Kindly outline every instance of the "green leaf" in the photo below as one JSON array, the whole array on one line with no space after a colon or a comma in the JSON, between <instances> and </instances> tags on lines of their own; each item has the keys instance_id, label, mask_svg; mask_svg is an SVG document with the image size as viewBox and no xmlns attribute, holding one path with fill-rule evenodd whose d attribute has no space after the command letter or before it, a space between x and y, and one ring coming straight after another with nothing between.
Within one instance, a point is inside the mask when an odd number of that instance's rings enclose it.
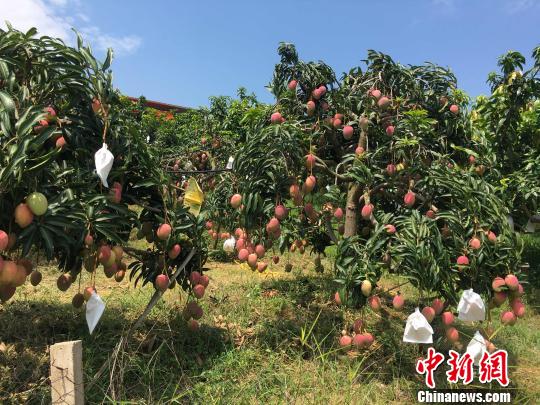
<instances>
[{"instance_id":1,"label":"green leaf","mask_svg":"<svg viewBox=\"0 0 540 405\"><path fill-rule=\"evenodd\" d=\"M9 94L2 90L0 90L0 102L8 112L11 112L15 110L15 104L13 100L9 95Z\"/></svg>"},{"instance_id":2,"label":"green leaf","mask_svg":"<svg viewBox=\"0 0 540 405\"><path fill-rule=\"evenodd\" d=\"M0 60L0 79L5 80L7 80L9 76L9 70L8 66L6 62L2 60Z\"/></svg>"},{"instance_id":3,"label":"green leaf","mask_svg":"<svg viewBox=\"0 0 540 405\"><path fill-rule=\"evenodd\" d=\"M107 53L107 55L105 60L103 63L102 70L105 71L110 67L113 57L113 52L112 48L108 48Z\"/></svg>"},{"instance_id":4,"label":"green leaf","mask_svg":"<svg viewBox=\"0 0 540 405\"><path fill-rule=\"evenodd\" d=\"M48 231L45 227L40 227L39 230L45 245L45 249L47 257L50 261L53 257L54 251L54 243L52 238Z\"/></svg>"}]
</instances>

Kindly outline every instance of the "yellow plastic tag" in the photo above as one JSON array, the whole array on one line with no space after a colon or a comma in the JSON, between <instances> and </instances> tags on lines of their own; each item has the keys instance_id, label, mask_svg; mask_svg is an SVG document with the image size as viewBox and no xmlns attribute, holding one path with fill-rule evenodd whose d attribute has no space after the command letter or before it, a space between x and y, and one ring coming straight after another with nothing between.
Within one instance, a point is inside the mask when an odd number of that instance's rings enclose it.
<instances>
[{"instance_id":1,"label":"yellow plastic tag","mask_svg":"<svg viewBox=\"0 0 540 405\"><path fill-rule=\"evenodd\" d=\"M188 180L188 185L185 192L184 199L184 207L188 208L190 213L191 213L195 216L199 215L202 205L204 201L204 194L198 184L194 177Z\"/></svg>"}]
</instances>

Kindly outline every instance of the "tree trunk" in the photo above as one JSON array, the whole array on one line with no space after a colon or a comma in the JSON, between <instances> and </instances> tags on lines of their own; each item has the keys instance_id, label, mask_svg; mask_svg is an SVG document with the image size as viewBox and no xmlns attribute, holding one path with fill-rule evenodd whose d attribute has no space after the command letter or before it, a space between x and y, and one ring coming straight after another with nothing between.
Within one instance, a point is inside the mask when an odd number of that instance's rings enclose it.
<instances>
[{"instance_id":1,"label":"tree trunk","mask_svg":"<svg viewBox=\"0 0 540 405\"><path fill-rule=\"evenodd\" d=\"M358 203L359 198L362 192L362 189L360 185L354 183L350 183L348 187L346 210L345 222L344 237L349 237L353 236L357 234L357 225ZM362 147L366 150L366 140L367 142L366 133L362 130L359 138L358 145Z\"/></svg>"},{"instance_id":2,"label":"tree trunk","mask_svg":"<svg viewBox=\"0 0 540 405\"><path fill-rule=\"evenodd\" d=\"M357 234L357 224L358 202L358 195L360 187L356 184L351 183L348 188L346 208L345 222L344 237L349 237L353 236Z\"/></svg>"},{"instance_id":3,"label":"tree trunk","mask_svg":"<svg viewBox=\"0 0 540 405\"><path fill-rule=\"evenodd\" d=\"M216 250L217 248L218 243L221 236L220 232L221 230L221 224L218 224L217 232L218 236L217 237L214 241L213 248L213 250Z\"/></svg>"}]
</instances>

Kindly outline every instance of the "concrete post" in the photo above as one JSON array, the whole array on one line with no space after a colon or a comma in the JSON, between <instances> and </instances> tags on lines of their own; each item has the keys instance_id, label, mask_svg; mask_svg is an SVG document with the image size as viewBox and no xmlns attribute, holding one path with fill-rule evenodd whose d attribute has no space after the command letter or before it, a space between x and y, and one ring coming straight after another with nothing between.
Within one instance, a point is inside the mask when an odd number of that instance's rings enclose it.
<instances>
[{"instance_id":1,"label":"concrete post","mask_svg":"<svg viewBox=\"0 0 540 405\"><path fill-rule=\"evenodd\" d=\"M50 378L51 386L52 404L63 405L84 405L84 399L83 373L82 362L82 340L73 341L58 343L50 346Z\"/></svg>"}]
</instances>

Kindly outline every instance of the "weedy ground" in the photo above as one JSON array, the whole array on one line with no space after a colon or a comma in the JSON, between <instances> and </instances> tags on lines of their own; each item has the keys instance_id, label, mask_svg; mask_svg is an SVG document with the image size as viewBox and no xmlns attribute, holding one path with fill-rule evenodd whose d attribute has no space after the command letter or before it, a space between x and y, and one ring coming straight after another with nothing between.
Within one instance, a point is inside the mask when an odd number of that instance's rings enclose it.
<instances>
[{"instance_id":1,"label":"weedy ground","mask_svg":"<svg viewBox=\"0 0 540 405\"><path fill-rule=\"evenodd\" d=\"M94 333L89 336L83 310L71 307L71 298L78 288L78 280L65 294L56 289L57 270L43 267L44 280L37 288L27 285L19 290L14 298L0 308L0 403L50 403L50 394L48 346L56 342L82 339L87 403L111 402L155 404L164 403L221 403L225 404L284 403L304 404L415 403L416 390L424 387L423 378L415 373L414 364L420 353L417 346L401 343L404 321L415 305L414 290L405 286L401 290L409 299L405 309L401 314L389 309L377 315L367 308L363 316L369 330L377 340L369 351L359 352L341 350L337 343L340 332L362 314L357 310L343 310L330 300L334 290L329 262L325 260L325 273L315 273L311 256L290 255L294 268L291 273L284 273L285 258L261 275L235 263L208 262L211 283L202 303L205 312L199 332L189 332L181 315L187 296L176 289L168 291L146 320L145 325L128 338L115 359L113 373L108 368L99 379L93 379L96 373L108 359L120 338L143 310L153 293L152 285L134 288L127 279L118 284L100 273L97 282L98 293L106 300L106 310ZM528 314L513 327L501 329L494 341L496 345L509 351L511 360L511 391L516 402L534 404L540 402L540 299L538 290L528 290ZM461 345L466 345L474 333L474 329L461 329ZM448 387L444 380L445 367L441 367L436 374L439 388ZM90 275L83 273L80 288L85 286ZM385 285L392 286L401 280L385 279ZM445 342L437 342L438 347L445 349Z\"/></svg>"}]
</instances>

